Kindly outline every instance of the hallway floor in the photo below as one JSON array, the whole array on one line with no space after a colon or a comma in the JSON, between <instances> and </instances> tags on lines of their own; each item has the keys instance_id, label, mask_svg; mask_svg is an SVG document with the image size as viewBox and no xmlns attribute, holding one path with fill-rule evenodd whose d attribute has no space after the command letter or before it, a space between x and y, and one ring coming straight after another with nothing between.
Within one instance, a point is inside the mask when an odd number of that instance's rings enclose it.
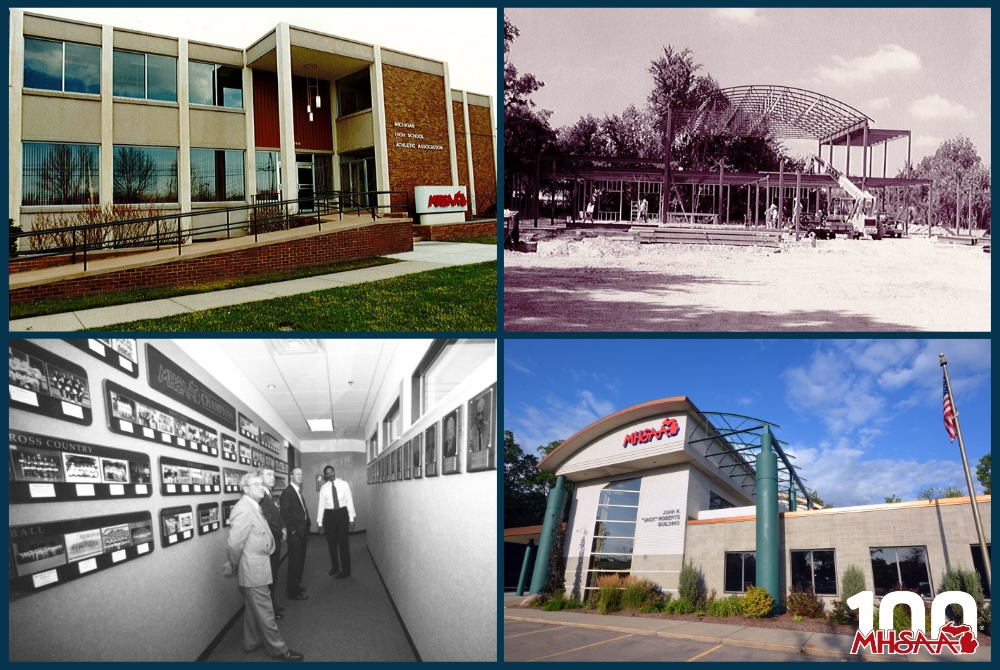
<instances>
[{"instance_id":1,"label":"hallway floor","mask_svg":"<svg viewBox=\"0 0 1000 670\"><path fill-rule=\"evenodd\" d=\"M278 622L278 627L290 649L304 654L307 661L417 661L416 657L383 586L367 548L365 533L350 535L352 570L351 578L338 580L327 574L331 566L325 537L313 534L309 537L303 581L309 600L289 601L285 599L287 558L281 562L277 584L277 602L284 610L284 618ZM241 615L207 660L212 661L269 661L267 654L263 649L246 655L242 650L243 619Z\"/></svg>"}]
</instances>

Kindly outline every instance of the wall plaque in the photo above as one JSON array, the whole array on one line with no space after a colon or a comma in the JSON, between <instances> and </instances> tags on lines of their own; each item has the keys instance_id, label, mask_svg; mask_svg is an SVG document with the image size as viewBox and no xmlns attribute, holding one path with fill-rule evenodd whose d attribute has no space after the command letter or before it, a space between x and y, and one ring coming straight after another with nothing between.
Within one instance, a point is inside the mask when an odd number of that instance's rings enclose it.
<instances>
[{"instance_id":1,"label":"wall plaque","mask_svg":"<svg viewBox=\"0 0 1000 670\"><path fill-rule=\"evenodd\" d=\"M466 472L472 472L496 469L496 393L496 385L494 384L474 397L468 402L466 414L467 419L466 442L467 440Z\"/></svg>"},{"instance_id":2,"label":"wall plaque","mask_svg":"<svg viewBox=\"0 0 1000 670\"><path fill-rule=\"evenodd\" d=\"M194 536L194 518L191 506L180 506L176 507L164 508L159 511L161 534L161 544L165 549L185 541L191 540Z\"/></svg>"},{"instance_id":3,"label":"wall plaque","mask_svg":"<svg viewBox=\"0 0 1000 670\"><path fill-rule=\"evenodd\" d=\"M220 529L221 525L220 512L220 507L218 502L202 503L198 505L198 532L200 536Z\"/></svg>"},{"instance_id":4,"label":"wall plaque","mask_svg":"<svg viewBox=\"0 0 1000 670\"><path fill-rule=\"evenodd\" d=\"M237 452L237 444L234 438L221 433L220 438L222 449L222 459L235 462L238 459Z\"/></svg>"},{"instance_id":5,"label":"wall plaque","mask_svg":"<svg viewBox=\"0 0 1000 670\"><path fill-rule=\"evenodd\" d=\"M230 500L228 501L223 501L222 505L223 511L223 522L225 526L229 526L230 521L230 517L232 509L239 500Z\"/></svg>"},{"instance_id":6,"label":"wall plaque","mask_svg":"<svg viewBox=\"0 0 1000 670\"><path fill-rule=\"evenodd\" d=\"M148 379L150 387L210 418L228 428L233 430L236 426L236 411L233 406L147 342L146 347Z\"/></svg>"},{"instance_id":7,"label":"wall plaque","mask_svg":"<svg viewBox=\"0 0 1000 670\"><path fill-rule=\"evenodd\" d=\"M83 425L90 425L92 421L92 402L87 373L84 368L52 353L29 341L13 339L9 343L9 407Z\"/></svg>"},{"instance_id":8,"label":"wall plaque","mask_svg":"<svg viewBox=\"0 0 1000 670\"><path fill-rule=\"evenodd\" d=\"M238 431L240 435L249 439L258 444L260 440L260 428L248 417L241 413L238 413Z\"/></svg>"},{"instance_id":9,"label":"wall plaque","mask_svg":"<svg viewBox=\"0 0 1000 670\"><path fill-rule=\"evenodd\" d=\"M219 467L167 457L160 457L159 461L160 465L161 494L167 496L213 493L222 492L221 476Z\"/></svg>"},{"instance_id":10,"label":"wall plaque","mask_svg":"<svg viewBox=\"0 0 1000 670\"><path fill-rule=\"evenodd\" d=\"M226 493L241 493L240 478L247 472L228 468L223 468L223 491Z\"/></svg>"},{"instance_id":11,"label":"wall plaque","mask_svg":"<svg viewBox=\"0 0 1000 670\"><path fill-rule=\"evenodd\" d=\"M85 443L73 440L9 429L9 467L13 481L9 482L9 503L56 502L76 500L148 497L152 495L150 457L146 454Z\"/></svg>"},{"instance_id":12,"label":"wall plaque","mask_svg":"<svg viewBox=\"0 0 1000 670\"><path fill-rule=\"evenodd\" d=\"M99 359L114 368L120 370L138 379L139 373L137 344L135 339L98 339L66 338L65 341L83 351Z\"/></svg>"},{"instance_id":13,"label":"wall plaque","mask_svg":"<svg viewBox=\"0 0 1000 670\"><path fill-rule=\"evenodd\" d=\"M115 433L217 457L219 453L218 431L151 400L106 379L104 383L109 429Z\"/></svg>"}]
</instances>

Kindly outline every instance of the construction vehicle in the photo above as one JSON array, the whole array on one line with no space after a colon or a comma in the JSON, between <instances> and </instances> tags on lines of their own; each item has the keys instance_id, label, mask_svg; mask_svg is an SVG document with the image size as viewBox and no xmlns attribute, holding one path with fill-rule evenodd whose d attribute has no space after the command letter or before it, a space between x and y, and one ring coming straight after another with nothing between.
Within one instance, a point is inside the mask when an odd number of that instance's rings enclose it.
<instances>
[{"instance_id":1,"label":"construction vehicle","mask_svg":"<svg viewBox=\"0 0 1000 670\"><path fill-rule=\"evenodd\" d=\"M835 178L840 188L846 193L847 197L831 198L830 212L826 220L826 226L831 238L838 234L850 234L855 240L866 236L872 239L882 239L887 218L876 212L876 198L872 194L857 187L847 176L842 174L831 165L818 156L814 155L810 158L826 173Z\"/></svg>"}]
</instances>

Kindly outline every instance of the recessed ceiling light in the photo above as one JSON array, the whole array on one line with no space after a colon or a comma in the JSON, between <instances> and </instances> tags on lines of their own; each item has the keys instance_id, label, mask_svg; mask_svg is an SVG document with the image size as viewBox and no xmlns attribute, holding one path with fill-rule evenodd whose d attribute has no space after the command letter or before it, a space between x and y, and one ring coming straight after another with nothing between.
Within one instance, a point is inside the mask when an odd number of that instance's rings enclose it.
<instances>
[{"instance_id":1,"label":"recessed ceiling light","mask_svg":"<svg viewBox=\"0 0 1000 670\"><path fill-rule=\"evenodd\" d=\"M309 419L307 422L311 431L316 432L329 431L333 431L333 424L332 419Z\"/></svg>"},{"instance_id":2,"label":"recessed ceiling light","mask_svg":"<svg viewBox=\"0 0 1000 670\"><path fill-rule=\"evenodd\" d=\"M268 390L272 390L276 388L277 387L273 384L268 384L267 387Z\"/></svg>"}]
</instances>

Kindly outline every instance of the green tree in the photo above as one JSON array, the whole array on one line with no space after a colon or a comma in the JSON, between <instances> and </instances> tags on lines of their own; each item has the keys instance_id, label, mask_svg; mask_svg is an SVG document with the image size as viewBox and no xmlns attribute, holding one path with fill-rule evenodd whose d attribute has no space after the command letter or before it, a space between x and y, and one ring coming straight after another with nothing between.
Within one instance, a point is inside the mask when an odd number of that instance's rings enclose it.
<instances>
[{"instance_id":1,"label":"green tree","mask_svg":"<svg viewBox=\"0 0 1000 670\"><path fill-rule=\"evenodd\" d=\"M917 500L932 500L961 497L965 495L962 491L950 485L943 488L931 486L926 487L917 494Z\"/></svg>"},{"instance_id":2,"label":"green tree","mask_svg":"<svg viewBox=\"0 0 1000 670\"><path fill-rule=\"evenodd\" d=\"M818 507L819 508L827 509L834 508L832 504L825 503L819 496L817 491L813 490L809 495L813 503L814 508Z\"/></svg>"},{"instance_id":3,"label":"green tree","mask_svg":"<svg viewBox=\"0 0 1000 670\"><path fill-rule=\"evenodd\" d=\"M888 503L896 503L901 502L901 499L896 496L896 494L892 494L891 496L885 497L885 502Z\"/></svg>"},{"instance_id":4,"label":"green tree","mask_svg":"<svg viewBox=\"0 0 1000 670\"><path fill-rule=\"evenodd\" d=\"M970 193L971 197L973 226L979 228L988 228L991 215L991 167L984 166L976 148L969 138L959 135L943 142L932 156L924 157L915 168L915 177L933 179L934 220L936 224L953 228L956 223L956 212L960 214L960 226L964 229L968 226Z\"/></svg>"},{"instance_id":5,"label":"green tree","mask_svg":"<svg viewBox=\"0 0 1000 670\"><path fill-rule=\"evenodd\" d=\"M537 468L538 458L523 451L511 431L504 431L504 527L508 528L540 524L544 514L548 489L540 479Z\"/></svg>"},{"instance_id":6,"label":"green tree","mask_svg":"<svg viewBox=\"0 0 1000 670\"><path fill-rule=\"evenodd\" d=\"M991 453L986 453L979 461L976 467L976 476L977 478L984 488L984 493L987 495L991 495Z\"/></svg>"}]
</instances>

